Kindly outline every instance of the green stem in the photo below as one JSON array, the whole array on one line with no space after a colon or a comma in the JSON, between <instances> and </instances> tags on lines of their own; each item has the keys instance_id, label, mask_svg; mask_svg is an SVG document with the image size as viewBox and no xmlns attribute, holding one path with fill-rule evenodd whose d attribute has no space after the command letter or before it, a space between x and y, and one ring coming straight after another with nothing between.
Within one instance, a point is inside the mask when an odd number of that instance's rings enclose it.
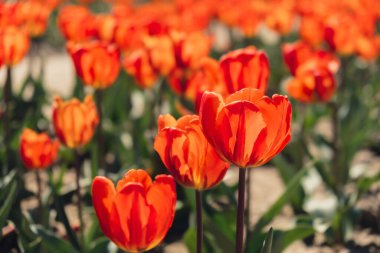
<instances>
[{"instance_id":1,"label":"green stem","mask_svg":"<svg viewBox=\"0 0 380 253\"><path fill-rule=\"evenodd\" d=\"M99 118L99 123L97 129L97 135L98 155L98 161L100 168L104 169L105 171L104 149L104 145L103 126L103 112L102 108L103 94L103 90L99 89L98 88L95 92L96 100L96 105Z\"/></svg>"},{"instance_id":2,"label":"green stem","mask_svg":"<svg viewBox=\"0 0 380 253\"><path fill-rule=\"evenodd\" d=\"M195 252L199 253L202 253L203 241L203 226L202 211L201 192L202 191L196 190L195 189L196 204L197 222L197 247L196 245L197 251Z\"/></svg>"},{"instance_id":3,"label":"green stem","mask_svg":"<svg viewBox=\"0 0 380 253\"><path fill-rule=\"evenodd\" d=\"M6 71L6 79L4 87L4 101L5 105L4 120L4 133L5 155L5 165L3 168L3 175L5 176L10 169L10 161L11 153L10 140L11 134L10 127L10 123L12 119L11 111L12 91L12 70L10 66L7 66Z\"/></svg>"},{"instance_id":4,"label":"green stem","mask_svg":"<svg viewBox=\"0 0 380 253\"><path fill-rule=\"evenodd\" d=\"M237 212L236 233L236 253L243 253L244 244L243 239L244 241L244 215L245 197L245 193L246 173L246 169L244 168L239 168L239 175L238 196L238 207Z\"/></svg>"},{"instance_id":5,"label":"green stem","mask_svg":"<svg viewBox=\"0 0 380 253\"><path fill-rule=\"evenodd\" d=\"M80 237L81 247L84 248L84 243L83 245L84 239L84 226L83 215L82 204L81 189L80 185L81 167L80 155L78 151L79 150L75 150L75 156L76 162L75 166L76 176L76 186L77 202L77 206L79 225Z\"/></svg>"},{"instance_id":6,"label":"green stem","mask_svg":"<svg viewBox=\"0 0 380 253\"><path fill-rule=\"evenodd\" d=\"M38 216L38 222L42 223L43 219L43 210L42 193L42 181L40 175L40 171L36 170L35 172L37 185L37 189L38 207L38 213L37 218Z\"/></svg>"},{"instance_id":7,"label":"green stem","mask_svg":"<svg viewBox=\"0 0 380 253\"><path fill-rule=\"evenodd\" d=\"M248 171L247 174L246 184L247 184L246 190L246 194L247 198L246 199L245 218L245 226L246 236L250 235L250 211L251 209L250 204L251 194L250 187L252 179L251 171ZM248 250L246 247L245 251L248 252Z\"/></svg>"}]
</instances>

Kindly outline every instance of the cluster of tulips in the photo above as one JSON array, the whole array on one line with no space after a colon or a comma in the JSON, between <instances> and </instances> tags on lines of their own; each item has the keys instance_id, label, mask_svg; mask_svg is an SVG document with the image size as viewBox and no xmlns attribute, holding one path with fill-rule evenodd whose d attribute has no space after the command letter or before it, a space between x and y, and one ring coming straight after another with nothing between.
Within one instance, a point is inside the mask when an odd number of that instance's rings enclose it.
<instances>
[{"instance_id":1,"label":"cluster of tulips","mask_svg":"<svg viewBox=\"0 0 380 253\"><path fill-rule=\"evenodd\" d=\"M102 232L120 248L129 252L142 252L152 249L162 242L173 222L177 202L176 183L194 189L197 208L197 253L202 252L203 243L201 193L220 184L230 166L239 167L239 180L236 225L236 253L244 252L244 219L247 170L264 165L283 150L291 139L292 107L286 95L267 96L270 76L270 66L267 54L253 45L247 45L235 50L234 37L226 38L231 41L219 58L210 56L216 47L215 26L221 25L236 29L242 37L257 37L261 29L268 29L283 37L297 30L300 36L299 40L281 45L282 58L291 75L284 84L285 93L297 101L306 104L332 102L340 85L337 76L346 58L355 55L367 62L376 61L380 50L380 37L375 29L380 17L380 2L375 0L313 1L276 0L266 1L199 0L155 1L143 4L135 4L130 1L107 1L108 13L94 13L87 6L91 1L80 1L82 5L74 5L65 1L26 0L0 3L0 67L4 65L8 69L3 98L5 106L2 113L6 122L11 122L12 70L27 54L31 43L42 36L46 30L51 13L57 12L57 24L66 41L66 49L72 60L76 73L91 95L86 95L82 102L77 98L65 100L57 96L52 104L51 120L57 140L47 133L25 128L20 137L19 152L25 167L37 171L49 168L58 160L60 144L72 150L77 154L97 135L99 152L99 163L104 172L103 131L103 118L107 117L102 104L106 89L114 85L122 71L133 77L141 90L167 85L180 100L176 105L181 116L177 119L171 114L158 114L154 148L171 175L161 174L152 179L148 172L142 169L130 169L115 185L109 177L97 176L92 181L92 201ZM76 165L78 215L83 228L83 215L81 205L80 166ZM5 156L9 156L9 124L4 123ZM193 107L186 106L189 101Z\"/></svg>"}]
</instances>

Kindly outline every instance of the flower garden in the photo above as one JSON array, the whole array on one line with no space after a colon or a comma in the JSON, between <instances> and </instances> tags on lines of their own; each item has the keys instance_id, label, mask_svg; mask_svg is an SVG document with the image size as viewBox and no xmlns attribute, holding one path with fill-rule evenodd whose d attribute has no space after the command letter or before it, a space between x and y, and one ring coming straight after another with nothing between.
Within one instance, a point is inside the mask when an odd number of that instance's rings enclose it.
<instances>
[{"instance_id":1,"label":"flower garden","mask_svg":"<svg viewBox=\"0 0 380 253\"><path fill-rule=\"evenodd\" d=\"M380 0L157 0L153 1L123 0L32 0L6 1L0 3L0 253L115 253L119 252L212 253L287 253L380 252L380 38Z\"/></svg>"}]
</instances>

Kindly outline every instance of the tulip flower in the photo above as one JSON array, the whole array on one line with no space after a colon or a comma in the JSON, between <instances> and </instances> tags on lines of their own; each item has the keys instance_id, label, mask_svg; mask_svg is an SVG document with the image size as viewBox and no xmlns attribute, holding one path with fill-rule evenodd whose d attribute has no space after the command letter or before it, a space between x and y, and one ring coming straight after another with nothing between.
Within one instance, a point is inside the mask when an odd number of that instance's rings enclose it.
<instances>
[{"instance_id":1,"label":"tulip flower","mask_svg":"<svg viewBox=\"0 0 380 253\"><path fill-rule=\"evenodd\" d=\"M47 27L48 21L51 11L49 6L42 2L29 0L30 1L21 2L20 9L19 7L20 14L22 18L22 24L26 29L31 37L38 37L42 35L45 31Z\"/></svg>"},{"instance_id":2,"label":"tulip flower","mask_svg":"<svg viewBox=\"0 0 380 253\"><path fill-rule=\"evenodd\" d=\"M330 101L333 95L335 94L336 86L335 78L331 72L327 67L318 65L303 65L297 72L295 77L287 83L286 89L290 96L300 101L305 103L320 102L326 102Z\"/></svg>"},{"instance_id":3,"label":"tulip flower","mask_svg":"<svg viewBox=\"0 0 380 253\"><path fill-rule=\"evenodd\" d=\"M286 96L277 95L273 95L272 99L263 95L263 91L257 89L245 88L228 96L224 101L221 95L213 92L205 92L202 98L200 108L200 119L204 133L207 139L223 159L234 164L239 167L239 177L238 200L236 230L236 253L243 253L244 208L245 194L246 168L251 167L256 167L265 164L282 150L290 140L291 136L291 130L290 130L292 111L291 105Z\"/></svg>"},{"instance_id":4,"label":"tulip flower","mask_svg":"<svg viewBox=\"0 0 380 253\"><path fill-rule=\"evenodd\" d=\"M108 87L114 83L119 73L120 67L120 61L119 63L120 53L116 46L105 42L93 41L82 43L74 43L70 42L67 44L67 48L73 60L77 74L83 81L85 85L91 86L97 89L103 89Z\"/></svg>"},{"instance_id":5,"label":"tulip flower","mask_svg":"<svg viewBox=\"0 0 380 253\"><path fill-rule=\"evenodd\" d=\"M252 46L243 49L239 49L228 53L223 56L220 61L220 65L222 72L224 81L229 93L233 93L244 88L255 88L265 92L268 84L269 74L270 73L269 66L269 62L267 57L265 53L259 50Z\"/></svg>"},{"instance_id":6,"label":"tulip flower","mask_svg":"<svg viewBox=\"0 0 380 253\"><path fill-rule=\"evenodd\" d=\"M61 142L69 148L77 148L86 145L90 141L93 136L95 128L98 124L99 120L95 104L91 96L87 96L82 104L78 99L75 98L68 101L63 101L60 97L56 97L53 107L53 124L57 135Z\"/></svg>"},{"instance_id":7,"label":"tulip flower","mask_svg":"<svg viewBox=\"0 0 380 253\"><path fill-rule=\"evenodd\" d=\"M23 30L12 26L8 26L1 30L0 31L0 57L3 57L0 61L9 66L13 66L19 63L24 57L28 51L30 46L30 42L27 33Z\"/></svg>"},{"instance_id":8,"label":"tulip flower","mask_svg":"<svg viewBox=\"0 0 380 253\"><path fill-rule=\"evenodd\" d=\"M79 42L84 41L90 38L95 35L95 26L94 28L95 21L94 17L86 7L73 5L67 5L60 10L57 20L60 30L64 36L67 40Z\"/></svg>"},{"instance_id":9,"label":"tulip flower","mask_svg":"<svg viewBox=\"0 0 380 253\"><path fill-rule=\"evenodd\" d=\"M260 166L266 163L283 149L290 140L291 136L290 128L292 112L291 105L286 96L277 95L273 95L272 99L265 96L261 90L247 88L239 91L227 97L224 102L220 94L212 92L205 92L202 98L200 108L200 119L206 138L222 158L242 168L255 167Z\"/></svg>"},{"instance_id":10,"label":"tulip flower","mask_svg":"<svg viewBox=\"0 0 380 253\"><path fill-rule=\"evenodd\" d=\"M290 71L293 75L295 75L299 67L305 64L312 64L325 66L327 68L333 73L337 72L340 64L338 59L331 53L321 50L317 50L313 49L310 45L302 41L298 41L293 43L287 43L283 45L282 50L284 60Z\"/></svg>"},{"instance_id":11,"label":"tulip flower","mask_svg":"<svg viewBox=\"0 0 380 253\"><path fill-rule=\"evenodd\" d=\"M207 141L203 133L198 115L186 115L177 120L169 114L159 116L158 123L158 133L155 139L154 147L160 156L163 162L169 171L179 183L185 186L200 190L208 189L220 183L224 176L230 164L223 161L214 150L212 146Z\"/></svg>"},{"instance_id":12,"label":"tulip flower","mask_svg":"<svg viewBox=\"0 0 380 253\"><path fill-rule=\"evenodd\" d=\"M59 143L58 140L53 140L45 133L41 133L39 134L28 128L25 128L21 134L20 145L20 152L22 160L25 166L29 169L34 169L39 170L44 169L48 167L55 161L59 147Z\"/></svg>"},{"instance_id":13,"label":"tulip flower","mask_svg":"<svg viewBox=\"0 0 380 253\"><path fill-rule=\"evenodd\" d=\"M92 189L92 199L95 211L99 221L100 226L104 234L114 242L118 247L129 252L141 252L146 251L158 245L164 238L173 221L176 203L176 188L174 179L170 176L166 175L157 175L154 182L144 170L129 170L117 184L116 189L112 181L107 178L98 176L93 180Z\"/></svg>"}]
</instances>

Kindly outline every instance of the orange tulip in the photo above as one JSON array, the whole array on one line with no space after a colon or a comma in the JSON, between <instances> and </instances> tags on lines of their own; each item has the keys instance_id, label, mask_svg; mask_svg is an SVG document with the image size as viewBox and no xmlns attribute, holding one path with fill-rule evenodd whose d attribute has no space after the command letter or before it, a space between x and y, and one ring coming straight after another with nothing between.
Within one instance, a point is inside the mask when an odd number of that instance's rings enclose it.
<instances>
[{"instance_id":1,"label":"orange tulip","mask_svg":"<svg viewBox=\"0 0 380 253\"><path fill-rule=\"evenodd\" d=\"M295 98L295 99L305 103L320 102L326 102L330 100L334 94L336 89L336 84L335 79L333 75L329 69L325 66L312 64L313 65L304 65L298 70L294 79L290 80L286 87L287 91L291 97Z\"/></svg>"},{"instance_id":2,"label":"orange tulip","mask_svg":"<svg viewBox=\"0 0 380 253\"><path fill-rule=\"evenodd\" d=\"M8 26L10 27L6 27L0 31L0 52L2 52L0 55L2 58L0 61L4 63L9 66L13 66L19 63L24 57L28 51L30 46L30 42L27 33L20 29L12 26Z\"/></svg>"},{"instance_id":3,"label":"orange tulip","mask_svg":"<svg viewBox=\"0 0 380 253\"><path fill-rule=\"evenodd\" d=\"M233 93L244 88L255 88L265 92L268 84L269 74L270 72L269 67L269 63L268 59L266 55L263 51L257 50L255 47L252 46L232 51L226 54L221 58L220 63L224 81L227 87L229 93Z\"/></svg>"},{"instance_id":4,"label":"orange tulip","mask_svg":"<svg viewBox=\"0 0 380 253\"><path fill-rule=\"evenodd\" d=\"M282 6L274 6L274 9L268 13L268 16L267 16L265 21L267 26L277 32L283 35L288 34L291 30L295 16L294 11L289 8L285 8Z\"/></svg>"},{"instance_id":5,"label":"orange tulip","mask_svg":"<svg viewBox=\"0 0 380 253\"><path fill-rule=\"evenodd\" d=\"M116 18L112 15L108 14L109 15L104 14L100 14L95 17L95 25L97 36L100 40L104 41L111 42L114 40L116 27L117 26L117 22Z\"/></svg>"},{"instance_id":6,"label":"orange tulip","mask_svg":"<svg viewBox=\"0 0 380 253\"><path fill-rule=\"evenodd\" d=\"M96 110L96 106L91 96L86 96L83 103L75 98L68 101L63 101L60 97L56 97L53 106L53 123L56 134L62 143L71 148L76 148L87 144L91 139L93 137L94 131L99 121L98 115Z\"/></svg>"},{"instance_id":7,"label":"orange tulip","mask_svg":"<svg viewBox=\"0 0 380 253\"><path fill-rule=\"evenodd\" d=\"M66 39L72 41L84 41L90 38L95 35L95 29L94 25L95 23L95 19L88 9L88 8L82 6L68 5L60 10L59 14L57 19L60 30Z\"/></svg>"},{"instance_id":8,"label":"orange tulip","mask_svg":"<svg viewBox=\"0 0 380 253\"><path fill-rule=\"evenodd\" d=\"M90 42L78 43L74 43L70 42L67 44L67 48L72 58L78 75L83 81L85 85L91 86L97 89L103 89L112 85L115 81L119 73L120 67L120 54L118 49L115 45L109 44L107 42L91 41Z\"/></svg>"},{"instance_id":9,"label":"orange tulip","mask_svg":"<svg viewBox=\"0 0 380 253\"><path fill-rule=\"evenodd\" d=\"M182 69L189 69L196 68L198 65L200 60L208 55L210 51L211 47L211 41L210 37L209 37L204 34L200 32L188 33L188 34L176 31L172 31L171 36L173 40L174 46L174 52L176 60L176 67Z\"/></svg>"},{"instance_id":10,"label":"orange tulip","mask_svg":"<svg viewBox=\"0 0 380 253\"><path fill-rule=\"evenodd\" d=\"M164 238L173 221L176 203L176 188L174 179L170 176L166 175L157 175L154 182L144 170L129 170L117 184L116 189L112 181L107 178L98 176L94 180L92 186L92 201L103 233L122 249L129 252L140 252L148 250L158 245Z\"/></svg>"},{"instance_id":11,"label":"orange tulip","mask_svg":"<svg viewBox=\"0 0 380 253\"><path fill-rule=\"evenodd\" d=\"M22 2L19 9L22 20L22 24L26 29L31 37L38 37L42 35L45 31L47 27L49 17L51 13L51 8L44 3L37 1L27 0L29 1Z\"/></svg>"},{"instance_id":12,"label":"orange tulip","mask_svg":"<svg viewBox=\"0 0 380 253\"><path fill-rule=\"evenodd\" d=\"M184 116L177 120L169 114L166 115L161 115L158 120L158 133L155 139L154 148L157 151L166 167L179 183L185 186L194 188L198 190L208 189L220 183L224 176L230 164L223 161L218 155L213 148L207 141L203 133L198 115L190 115Z\"/></svg>"},{"instance_id":13,"label":"orange tulip","mask_svg":"<svg viewBox=\"0 0 380 253\"><path fill-rule=\"evenodd\" d=\"M287 97L279 95L273 95L272 99L263 95L263 91L257 89L245 88L227 97L224 102L220 94L212 92L205 92L202 98L200 108L200 119L206 138L224 160L228 161L242 168L262 166L280 152L290 140L291 136L291 132L290 127L291 123L292 109Z\"/></svg>"},{"instance_id":14,"label":"orange tulip","mask_svg":"<svg viewBox=\"0 0 380 253\"><path fill-rule=\"evenodd\" d=\"M59 147L59 142L56 140L51 140L49 136L45 133L39 134L30 129L25 128L21 134L20 145L20 152L22 160L25 166L30 169L43 169L49 167L53 163L56 158Z\"/></svg>"},{"instance_id":15,"label":"orange tulip","mask_svg":"<svg viewBox=\"0 0 380 253\"><path fill-rule=\"evenodd\" d=\"M132 52L128 55L124 57L123 66L126 72L131 75L136 79L138 84L143 88L148 88L154 85L158 78L158 74L154 70L150 62L148 52L144 49L137 49Z\"/></svg>"}]
</instances>

